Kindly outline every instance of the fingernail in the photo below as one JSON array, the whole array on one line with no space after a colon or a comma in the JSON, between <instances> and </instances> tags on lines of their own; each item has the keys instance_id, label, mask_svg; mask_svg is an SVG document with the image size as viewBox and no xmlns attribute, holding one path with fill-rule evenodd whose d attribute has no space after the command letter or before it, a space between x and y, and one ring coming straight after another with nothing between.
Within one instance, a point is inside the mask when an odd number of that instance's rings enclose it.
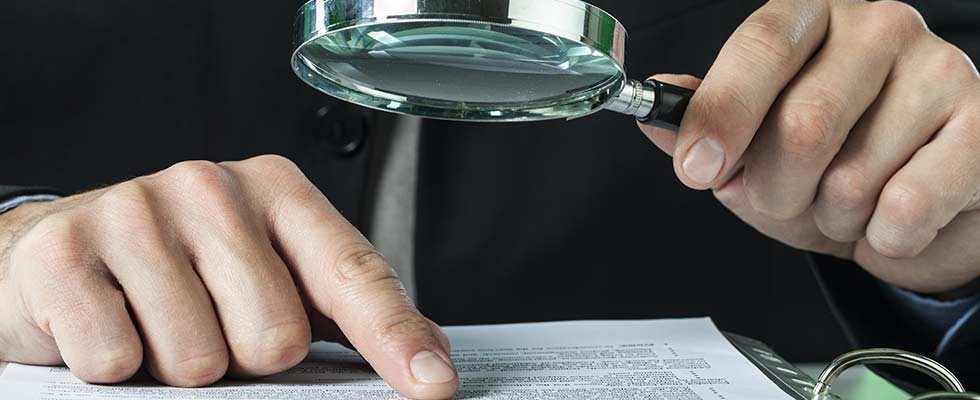
<instances>
[{"instance_id":1,"label":"fingernail","mask_svg":"<svg viewBox=\"0 0 980 400\"><path fill-rule=\"evenodd\" d=\"M444 383L452 381L456 376L454 370L436 354L430 351L422 351L415 355L410 362L410 368L412 373L416 380L423 383Z\"/></svg>"},{"instance_id":2,"label":"fingernail","mask_svg":"<svg viewBox=\"0 0 980 400\"><path fill-rule=\"evenodd\" d=\"M705 137L698 141L689 151L682 165L684 172L688 178L700 184L708 184L714 181L718 177L725 162L725 155L723 146L716 139L709 137Z\"/></svg>"}]
</instances>

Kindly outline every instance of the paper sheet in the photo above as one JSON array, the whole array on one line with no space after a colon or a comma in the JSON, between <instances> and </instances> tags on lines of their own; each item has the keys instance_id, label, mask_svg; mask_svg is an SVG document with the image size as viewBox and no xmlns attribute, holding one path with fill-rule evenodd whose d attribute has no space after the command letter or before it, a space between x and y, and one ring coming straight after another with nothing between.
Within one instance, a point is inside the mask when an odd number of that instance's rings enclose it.
<instances>
[{"instance_id":1,"label":"paper sheet","mask_svg":"<svg viewBox=\"0 0 980 400\"><path fill-rule=\"evenodd\" d=\"M460 399L530 400L575 399L660 400L790 400L727 341L709 319L671 320L598 322L590 321L446 328L454 346L453 357L461 377ZM37 400L141 399L208 400L322 400L337 399L368 400L401 398L376 376L357 354L337 345L316 343L307 361L285 373L253 382L222 382L209 388L185 389L164 387L143 376L126 385L112 386L87 385L74 378L67 369L10 364L0 377L0 399Z\"/></svg>"}]
</instances>

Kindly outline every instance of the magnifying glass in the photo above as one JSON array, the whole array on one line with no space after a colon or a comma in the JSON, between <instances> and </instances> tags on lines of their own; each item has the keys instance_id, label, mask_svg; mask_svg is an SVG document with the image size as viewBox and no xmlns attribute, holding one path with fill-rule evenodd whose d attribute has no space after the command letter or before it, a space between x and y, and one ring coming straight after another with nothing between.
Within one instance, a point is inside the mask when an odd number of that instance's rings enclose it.
<instances>
[{"instance_id":1,"label":"magnifying glass","mask_svg":"<svg viewBox=\"0 0 980 400\"><path fill-rule=\"evenodd\" d=\"M291 66L302 81L331 96L374 109L429 118L469 121L504 122L578 118L605 109L632 115L643 123L677 130L693 91L652 80L643 82L627 78L624 66L626 31L622 24L602 9L578 0L310 0L299 9L295 31L296 44Z\"/></svg>"}]
</instances>

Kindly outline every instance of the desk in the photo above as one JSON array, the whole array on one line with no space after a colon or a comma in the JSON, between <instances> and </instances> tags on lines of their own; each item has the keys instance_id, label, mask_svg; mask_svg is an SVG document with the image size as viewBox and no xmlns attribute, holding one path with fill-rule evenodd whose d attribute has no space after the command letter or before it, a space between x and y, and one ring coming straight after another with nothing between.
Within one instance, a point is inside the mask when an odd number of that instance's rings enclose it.
<instances>
[{"instance_id":1,"label":"desk","mask_svg":"<svg viewBox=\"0 0 980 400\"><path fill-rule=\"evenodd\" d=\"M880 400L907 400L911 397L901 390L864 367L855 367L842 375L833 387L833 392L838 394L847 400L863 400L867 399ZM825 365L809 364L804 364L799 367L813 378L818 377Z\"/></svg>"}]
</instances>

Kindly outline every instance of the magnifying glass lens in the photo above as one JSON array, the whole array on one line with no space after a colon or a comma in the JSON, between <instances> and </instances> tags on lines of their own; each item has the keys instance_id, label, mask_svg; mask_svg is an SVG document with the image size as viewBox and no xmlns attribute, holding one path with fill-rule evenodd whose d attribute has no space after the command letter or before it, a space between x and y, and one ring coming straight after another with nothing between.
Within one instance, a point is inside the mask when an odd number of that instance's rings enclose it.
<instances>
[{"instance_id":1,"label":"magnifying glass lens","mask_svg":"<svg viewBox=\"0 0 980 400\"><path fill-rule=\"evenodd\" d=\"M588 46L563 38L510 26L481 23L423 20L361 25L323 35L300 47L294 62L300 62L308 76L304 79L325 92L366 106L428 117L456 119L502 121L548 119L583 115L595 110L610 90L617 90L623 83L625 75L614 59Z\"/></svg>"}]
</instances>

